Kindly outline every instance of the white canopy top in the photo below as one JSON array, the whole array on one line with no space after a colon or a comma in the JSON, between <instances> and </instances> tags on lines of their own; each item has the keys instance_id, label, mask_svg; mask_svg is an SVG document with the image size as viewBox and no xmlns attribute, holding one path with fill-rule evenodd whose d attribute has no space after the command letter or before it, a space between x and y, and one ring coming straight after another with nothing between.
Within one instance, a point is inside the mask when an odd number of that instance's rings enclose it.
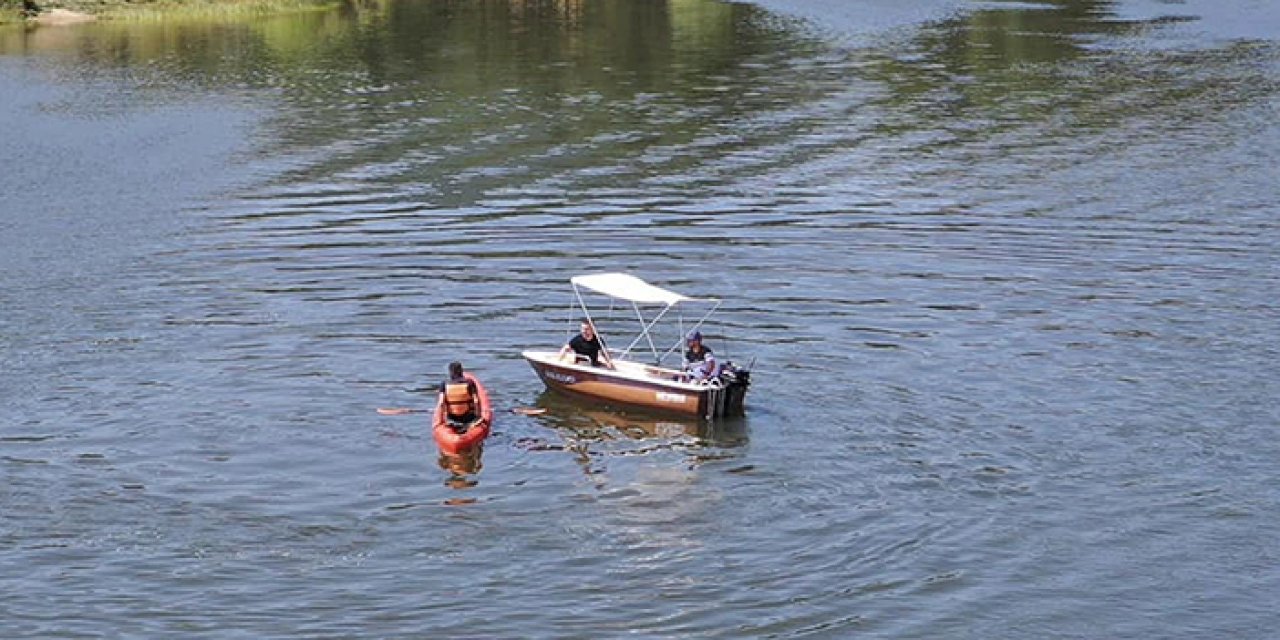
<instances>
[{"instance_id":1,"label":"white canopy top","mask_svg":"<svg viewBox=\"0 0 1280 640\"><path fill-rule=\"evenodd\" d=\"M608 296L637 303L660 303L669 306L685 301L694 299L650 284L634 276L622 273L605 273L575 276L571 278L571 283Z\"/></svg>"}]
</instances>

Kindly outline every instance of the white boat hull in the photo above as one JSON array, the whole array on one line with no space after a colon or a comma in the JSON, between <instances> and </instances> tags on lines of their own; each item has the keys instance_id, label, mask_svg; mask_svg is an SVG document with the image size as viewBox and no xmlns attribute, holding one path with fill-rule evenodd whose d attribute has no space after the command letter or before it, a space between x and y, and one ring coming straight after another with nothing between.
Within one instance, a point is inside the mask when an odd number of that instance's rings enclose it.
<instances>
[{"instance_id":1,"label":"white boat hull","mask_svg":"<svg viewBox=\"0 0 1280 640\"><path fill-rule=\"evenodd\" d=\"M657 411L709 419L720 416L742 415L744 398L747 385L746 380L725 384L719 379L709 384L681 380L679 371L626 360L614 360L614 368L595 367L567 356L562 360L558 351L524 351L522 355L549 389L580 396Z\"/></svg>"}]
</instances>

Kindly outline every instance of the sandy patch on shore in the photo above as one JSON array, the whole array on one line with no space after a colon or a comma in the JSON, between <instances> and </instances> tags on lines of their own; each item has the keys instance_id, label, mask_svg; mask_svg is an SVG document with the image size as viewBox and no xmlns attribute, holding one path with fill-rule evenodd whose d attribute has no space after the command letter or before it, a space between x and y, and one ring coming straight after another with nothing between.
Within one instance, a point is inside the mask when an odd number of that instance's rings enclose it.
<instances>
[{"instance_id":1,"label":"sandy patch on shore","mask_svg":"<svg viewBox=\"0 0 1280 640\"><path fill-rule=\"evenodd\" d=\"M87 14L61 9L54 9L50 11L41 13L34 17L32 21L41 25L56 26L96 21L95 17Z\"/></svg>"}]
</instances>

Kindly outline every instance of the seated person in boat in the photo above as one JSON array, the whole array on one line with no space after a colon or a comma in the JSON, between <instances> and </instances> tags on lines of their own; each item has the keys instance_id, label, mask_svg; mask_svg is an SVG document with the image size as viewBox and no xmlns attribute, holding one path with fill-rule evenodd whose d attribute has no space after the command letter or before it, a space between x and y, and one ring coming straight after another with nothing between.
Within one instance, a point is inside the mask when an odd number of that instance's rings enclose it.
<instances>
[{"instance_id":1,"label":"seated person in boat","mask_svg":"<svg viewBox=\"0 0 1280 640\"><path fill-rule=\"evenodd\" d=\"M464 429L478 418L480 414L480 408L479 397L475 383L465 377L463 367L460 362L455 361L448 365L449 378L440 384L438 402L443 405L447 420L454 429L460 431Z\"/></svg>"},{"instance_id":2,"label":"seated person in boat","mask_svg":"<svg viewBox=\"0 0 1280 640\"><path fill-rule=\"evenodd\" d=\"M714 356L712 350L704 345L702 341L702 335L699 331L695 330L686 337L686 344L685 361L684 368L691 381L702 381L712 379L719 375L721 368Z\"/></svg>"},{"instance_id":3,"label":"seated person in boat","mask_svg":"<svg viewBox=\"0 0 1280 640\"><path fill-rule=\"evenodd\" d=\"M588 359L592 366L602 366L601 355L604 356L604 366L611 366L607 353L595 332L592 323L584 320L580 327L580 333L571 338L567 344L563 346L560 352L561 358L570 352Z\"/></svg>"}]
</instances>

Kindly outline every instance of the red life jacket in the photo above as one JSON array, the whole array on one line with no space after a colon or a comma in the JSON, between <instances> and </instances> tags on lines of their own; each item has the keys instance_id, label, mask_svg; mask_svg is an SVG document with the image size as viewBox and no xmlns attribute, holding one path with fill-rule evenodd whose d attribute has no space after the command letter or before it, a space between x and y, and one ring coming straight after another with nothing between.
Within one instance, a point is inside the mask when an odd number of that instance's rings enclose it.
<instances>
[{"instance_id":1,"label":"red life jacket","mask_svg":"<svg viewBox=\"0 0 1280 640\"><path fill-rule=\"evenodd\" d=\"M470 383L466 380L459 382L449 382L445 384L444 400L446 407L446 412L449 416L458 417L475 416L477 412L476 401L470 389Z\"/></svg>"}]
</instances>

